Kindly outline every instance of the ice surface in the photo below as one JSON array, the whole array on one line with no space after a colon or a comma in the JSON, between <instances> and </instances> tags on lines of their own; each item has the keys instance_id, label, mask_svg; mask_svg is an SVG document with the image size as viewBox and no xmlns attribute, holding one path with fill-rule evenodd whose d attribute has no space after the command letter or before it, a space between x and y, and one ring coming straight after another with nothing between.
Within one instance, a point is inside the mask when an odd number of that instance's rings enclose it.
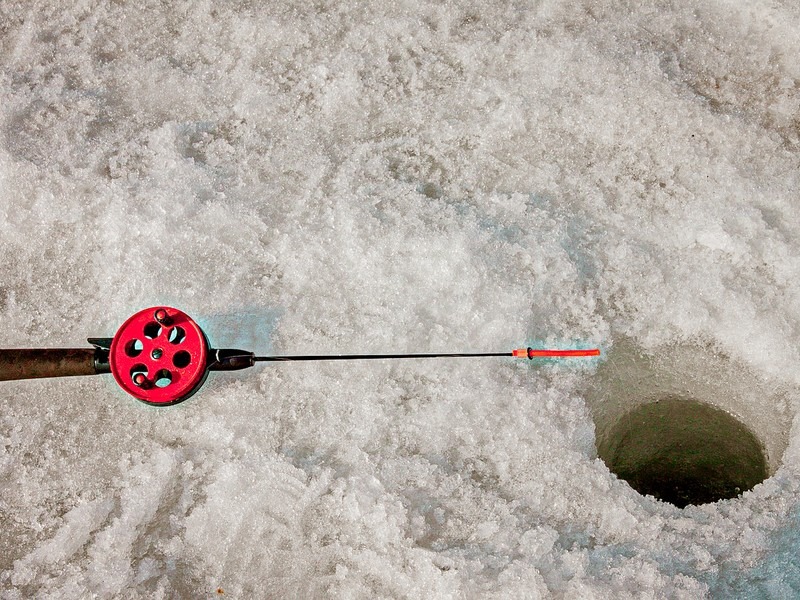
<instances>
[{"instance_id":1,"label":"ice surface","mask_svg":"<svg viewBox=\"0 0 800 600\"><path fill-rule=\"evenodd\" d=\"M762 431L776 432L783 455L772 477L738 499L682 510L638 495L596 459L593 416L584 395L597 366L534 365L505 360L263 366L238 376L213 376L199 395L173 409L151 409L123 395L108 377L2 383L0 387L0 586L3 598L170 597L543 597L592 598L796 595L800 445L797 415L800 380L800 217L797 200L800 156L800 12L794 3L706 0L679 8L663 2L278 2L78 2L0 2L0 347L81 346L85 337L111 335L132 312L161 302L196 315L212 336L280 352L495 351L530 342L599 344L607 353L623 338L645 353L696 347L754 375L734 379ZM695 360L691 381L713 381L713 366Z\"/></svg>"}]
</instances>

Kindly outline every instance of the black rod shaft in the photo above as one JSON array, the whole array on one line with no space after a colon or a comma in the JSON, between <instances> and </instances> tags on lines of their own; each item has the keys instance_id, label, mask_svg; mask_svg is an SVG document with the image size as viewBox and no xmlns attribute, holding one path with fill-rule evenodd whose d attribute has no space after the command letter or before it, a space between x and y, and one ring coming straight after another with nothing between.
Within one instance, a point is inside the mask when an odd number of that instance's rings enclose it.
<instances>
[{"instance_id":1,"label":"black rod shaft","mask_svg":"<svg viewBox=\"0 0 800 600\"><path fill-rule=\"evenodd\" d=\"M353 360L408 359L431 358L455 357L453 358L465 357L486 357L513 356L512 352L503 352L501 353L440 353L418 354L358 354L336 355L311 355L289 356L255 356L253 360L257 362L276 362L309 361Z\"/></svg>"}]
</instances>

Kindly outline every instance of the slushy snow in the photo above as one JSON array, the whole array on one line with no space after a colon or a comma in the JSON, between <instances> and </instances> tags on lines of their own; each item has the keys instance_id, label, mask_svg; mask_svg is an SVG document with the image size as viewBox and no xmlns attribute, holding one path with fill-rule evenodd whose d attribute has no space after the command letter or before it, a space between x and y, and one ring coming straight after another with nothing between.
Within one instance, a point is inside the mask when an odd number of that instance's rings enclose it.
<instances>
[{"instance_id":1,"label":"slushy snow","mask_svg":"<svg viewBox=\"0 0 800 600\"><path fill-rule=\"evenodd\" d=\"M0 588L3 598L605 598L792 597L799 594L800 403L800 9L792 2L706 0L683 7L662 2L557 1L379 2L45 2L0 3L0 347L81 347L87 336L110 336L129 315L150 305L173 305L196 317L214 342L261 352L297 353L506 351L526 344L599 345L604 360L542 363L499 359L267 365L237 374L212 376L199 394L175 408L152 409L123 394L109 376L0 383ZM739 498L682 510L638 494L596 458L594 416L585 392L623 344L655 357L688 347L715 360L660 363L665 381L711 381L720 362L743 374L719 393L751 399L752 428L781 436L771 477Z\"/></svg>"}]
</instances>

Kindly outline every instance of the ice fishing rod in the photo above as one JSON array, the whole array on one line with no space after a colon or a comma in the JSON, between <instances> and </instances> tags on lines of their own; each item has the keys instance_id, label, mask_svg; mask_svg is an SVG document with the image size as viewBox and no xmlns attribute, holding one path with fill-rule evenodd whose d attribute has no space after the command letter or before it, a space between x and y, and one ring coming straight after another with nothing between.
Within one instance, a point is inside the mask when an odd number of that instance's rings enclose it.
<instances>
[{"instance_id":1,"label":"ice fishing rod","mask_svg":"<svg viewBox=\"0 0 800 600\"><path fill-rule=\"evenodd\" d=\"M483 357L548 358L588 357L600 355L599 349L517 349L507 352L467 353L371 354L258 356L252 352L236 349L216 349L211 347L205 333L193 319L179 309L160 306L142 310L129 317L120 327L113 338L87 338L93 348L15 349L0 349L0 381L38 378L89 375L111 373L121 388L140 401L157 406L168 406L184 401L198 391L211 371L233 371L249 368L260 362L324 361Z\"/></svg>"}]
</instances>

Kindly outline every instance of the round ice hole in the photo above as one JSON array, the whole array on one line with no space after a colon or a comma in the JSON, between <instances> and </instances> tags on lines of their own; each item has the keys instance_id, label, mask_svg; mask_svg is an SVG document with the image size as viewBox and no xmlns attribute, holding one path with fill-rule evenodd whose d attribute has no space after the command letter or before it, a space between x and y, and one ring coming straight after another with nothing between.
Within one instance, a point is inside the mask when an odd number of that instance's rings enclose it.
<instances>
[{"instance_id":1,"label":"round ice hole","mask_svg":"<svg viewBox=\"0 0 800 600\"><path fill-rule=\"evenodd\" d=\"M176 368L185 368L190 364L191 360L191 356L189 352L183 350L176 353L173 357L173 363Z\"/></svg>"},{"instance_id":2,"label":"round ice hole","mask_svg":"<svg viewBox=\"0 0 800 600\"><path fill-rule=\"evenodd\" d=\"M143 343L138 339L134 339L129 341L125 344L125 351L126 355L132 358L138 356L142 352L143 348Z\"/></svg>"},{"instance_id":3,"label":"round ice hole","mask_svg":"<svg viewBox=\"0 0 800 600\"><path fill-rule=\"evenodd\" d=\"M584 394L594 422L597 454L614 474L639 492L682 507L737 497L774 474L781 464L793 418L792 397L800 392L781 384L715 348L714 344L697 342L663 345L646 351L627 338L616 338L611 350L587 384Z\"/></svg>"},{"instance_id":4,"label":"round ice hole","mask_svg":"<svg viewBox=\"0 0 800 600\"><path fill-rule=\"evenodd\" d=\"M171 384L172 380L172 375L169 371L165 369L161 369L156 373L155 380L155 385L160 388L164 388Z\"/></svg>"},{"instance_id":5,"label":"round ice hole","mask_svg":"<svg viewBox=\"0 0 800 600\"><path fill-rule=\"evenodd\" d=\"M623 416L611 430L597 452L610 470L642 494L649 495L682 508L690 504L698 505L736 497L768 478L768 467L762 446L757 437L742 423L725 411L702 402L675 396L669 396L639 406Z\"/></svg>"},{"instance_id":6,"label":"round ice hole","mask_svg":"<svg viewBox=\"0 0 800 600\"><path fill-rule=\"evenodd\" d=\"M173 344L179 344L183 342L186 336L185 332L180 326L175 326L170 329L168 336L168 341Z\"/></svg>"},{"instance_id":7,"label":"round ice hole","mask_svg":"<svg viewBox=\"0 0 800 600\"><path fill-rule=\"evenodd\" d=\"M148 339L154 339L158 337L161 333L162 329L161 325L153 321L144 326L143 332L145 337Z\"/></svg>"}]
</instances>

